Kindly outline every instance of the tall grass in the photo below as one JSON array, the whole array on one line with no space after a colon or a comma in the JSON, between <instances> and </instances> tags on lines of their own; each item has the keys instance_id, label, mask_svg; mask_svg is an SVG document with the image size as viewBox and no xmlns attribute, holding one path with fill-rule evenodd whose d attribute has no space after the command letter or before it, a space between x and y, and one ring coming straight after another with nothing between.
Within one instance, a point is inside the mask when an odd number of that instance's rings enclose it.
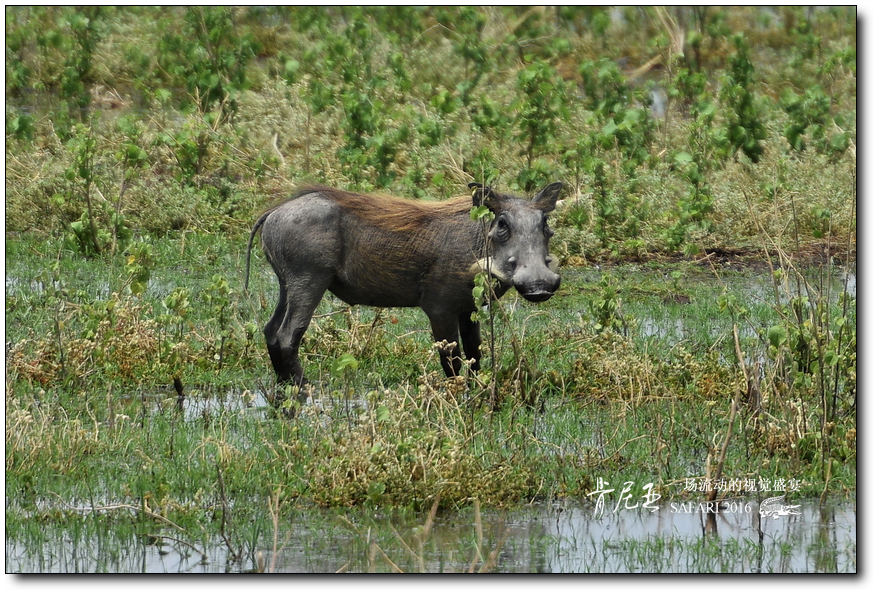
<instances>
[{"instance_id":1,"label":"tall grass","mask_svg":"<svg viewBox=\"0 0 873 590\"><path fill-rule=\"evenodd\" d=\"M693 267L619 267L602 271L606 282L573 270L545 314L508 295L494 324L493 359L474 380L441 378L424 317L416 310L347 310L328 297L322 304L303 348L305 370L315 382L312 401L300 408L295 420L263 420L273 385L266 354L257 338L257 318L268 316L273 303L266 295L230 292L231 310L224 325L217 318L218 298L209 299L211 266L196 261L212 257L221 240L187 241L185 258L194 274L154 295L79 295L88 304L71 303L67 294L90 288L80 265L100 267L101 261L66 260L59 269L67 279L31 293L19 288L9 293L7 318L28 317L12 334L7 359L7 473L9 485L47 493L55 469L80 496L86 472L119 473L146 466L126 489L103 479L105 501L125 503L159 489L181 507L198 490L225 498L231 488L261 495L277 484L290 495L325 505L388 504L427 506L438 493L446 504L463 505L476 498L493 505L550 496L584 497L597 477L621 471L641 483L656 482L666 494L680 494L682 478L712 476L705 466L722 462L725 475L753 472L805 478L805 494L852 487L854 458L854 307L852 294L812 302L831 311L819 335L824 353L832 349L839 360L820 363L816 345L798 359L799 334L780 341L782 331L806 329L786 306L767 294L757 273L714 266L721 281L703 280L712 271ZM647 334L649 312L663 325L681 319L684 330ZM181 265L177 253L157 242L157 267ZM26 264L17 268L23 285L39 270ZM798 269L800 284L812 286L810 271ZM254 289L267 289L267 275L254 276ZM116 462L136 448L135 461ZM814 273L824 287L834 279ZM181 290L188 290L187 304L178 303ZM727 446L725 434L733 422L733 438ZM504 403L490 404L495 389Z\"/></svg>"},{"instance_id":2,"label":"tall grass","mask_svg":"<svg viewBox=\"0 0 873 590\"><path fill-rule=\"evenodd\" d=\"M129 513L142 533L192 541L204 527L218 529L232 559L257 563L254 539L297 505L443 507L506 505L552 498L587 499L599 479L654 484L662 497L687 497L686 482L718 475L798 479L803 495L847 494L856 488L856 296L850 284L856 248L854 13L841 9L549 9L481 8L101 9L8 7L7 12L6 487L13 527L50 514ZM483 371L460 380L443 380L421 311L349 309L328 295L321 304L302 348L303 364L315 387L292 421L274 414L265 400L276 394L260 330L277 296L272 275L257 250L250 293L241 292L245 238L257 211L312 179L356 190L387 189L411 198L446 198L475 177L518 192L545 179L573 184L553 218L553 250L565 266L562 290L536 311L511 294L481 314L487 329ZM478 540L473 570L489 565L492 550ZM660 90L670 99L663 120L649 104ZM223 41L206 48L211 28ZM422 551L404 538L414 562Z\"/></svg>"}]
</instances>

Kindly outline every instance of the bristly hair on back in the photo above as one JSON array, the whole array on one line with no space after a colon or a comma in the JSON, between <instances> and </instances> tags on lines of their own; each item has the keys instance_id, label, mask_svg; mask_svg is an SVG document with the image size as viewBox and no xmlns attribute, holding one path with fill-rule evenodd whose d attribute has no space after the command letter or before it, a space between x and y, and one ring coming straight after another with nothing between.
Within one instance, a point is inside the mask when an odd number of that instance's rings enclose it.
<instances>
[{"instance_id":1,"label":"bristly hair on back","mask_svg":"<svg viewBox=\"0 0 873 590\"><path fill-rule=\"evenodd\" d=\"M354 215L379 228L394 231L413 231L426 225L432 218L468 214L472 206L472 200L468 195L441 201L426 201L409 199L382 194L362 194L319 185L308 185L297 190L291 198L295 199L308 194L316 193L339 204L350 214Z\"/></svg>"}]
</instances>

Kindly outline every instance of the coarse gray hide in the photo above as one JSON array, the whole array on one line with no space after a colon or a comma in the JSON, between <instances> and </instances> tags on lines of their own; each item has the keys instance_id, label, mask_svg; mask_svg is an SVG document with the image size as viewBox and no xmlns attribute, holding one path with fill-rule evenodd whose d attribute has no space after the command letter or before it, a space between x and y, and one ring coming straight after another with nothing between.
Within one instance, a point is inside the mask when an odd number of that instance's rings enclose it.
<instances>
[{"instance_id":1,"label":"coarse gray hide","mask_svg":"<svg viewBox=\"0 0 873 590\"><path fill-rule=\"evenodd\" d=\"M430 320L434 341L449 343L439 351L441 364L447 376L459 375L462 366L457 343L461 342L473 369L479 369L481 336L478 323L470 318L476 307L472 293L475 273L488 270L496 281L495 295L499 297L513 286L528 301L541 302L551 298L561 283L547 248L552 233L547 224L547 214L554 209L563 184L555 181L529 200L498 193L477 183L469 184L473 195L439 202L416 201L385 196L356 194L322 186L306 187L288 200L267 211L254 226L248 243L246 287L248 282L250 253L255 234L261 229L263 250L279 281L279 303L263 331L278 382L302 385L305 381L298 348L318 304L327 290L349 305L422 308ZM485 204L495 216L489 228L470 218L471 207Z\"/></svg>"}]
</instances>

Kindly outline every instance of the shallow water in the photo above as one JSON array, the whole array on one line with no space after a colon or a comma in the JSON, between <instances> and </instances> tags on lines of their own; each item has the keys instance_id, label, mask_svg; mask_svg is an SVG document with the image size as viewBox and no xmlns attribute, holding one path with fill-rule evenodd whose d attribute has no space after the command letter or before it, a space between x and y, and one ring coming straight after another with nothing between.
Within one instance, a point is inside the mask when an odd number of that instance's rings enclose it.
<instances>
[{"instance_id":1,"label":"shallow water","mask_svg":"<svg viewBox=\"0 0 873 590\"><path fill-rule=\"evenodd\" d=\"M821 509L816 502L805 502L793 510L799 514L779 517L760 515L758 501L740 500L718 506L718 514L703 514L717 509L694 502L661 502L656 513L645 510L612 509L608 504L600 514L594 508L573 503L534 505L506 512L490 510L482 512L479 530L473 510L440 512L427 532L425 514L408 519L355 509L345 514L316 510L293 512L279 522L274 553L272 523L266 523L257 543L235 561L221 538L202 541L178 531L164 530L161 540L154 535L115 535L111 526L98 520L89 525L62 528L51 525L41 531L42 542L6 538L6 572L129 572L204 573L261 571L276 572L497 572L608 573L631 572L728 572L743 573L856 572L856 510L853 502L830 503Z\"/></svg>"},{"instance_id":2,"label":"shallow water","mask_svg":"<svg viewBox=\"0 0 873 590\"><path fill-rule=\"evenodd\" d=\"M351 510L343 514L312 509L293 511L279 522L273 550L273 524L265 507L262 520L245 539L233 539L232 551L222 537L166 528L158 531L153 523L138 531L117 526L119 514L129 513L131 522L136 517L135 508L116 508L113 519L84 506L40 505L24 516L32 525L6 539L6 572L235 572L258 571L293 572L420 572L488 571L496 572L856 572L856 507L854 502L832 503L821 509L815 501L796 502L798 515L760 517L759 509L765 497L742 499L720 506L717 514L696 502L659 501L657 513L606 504L600 514L592 506L569 502L530 506L505 512L491 510L481 513L481 542L473 510L441 511L425 535L426 514L404 517L379 511ZM269 407L260 388L253 383L250 391L187 387L185 398L177 398L171 390L134 395L129 414L142 406L161 412L181 410L186 421L225 411L259 420ZM669 342L692 337L690 324L683 315L686 305L661 305L672 313L644 315L636 310L640 333ZM352 412L365 404L361 399L349 399L319 386L319 395L308 403L318 406L341 406ZM772 298L772 282L768 274L748 281L745 289L750 301ZM7 276L7 292L34 286ZM855 274L848 274L848 292L855 295ZM114 411L121 415L127 411L122 401ZM7 514L19 509L7 502ZM709 329L719 329L714 318ZM67 517L53 518L59 510Z\"/></svg>"}]
</instances>

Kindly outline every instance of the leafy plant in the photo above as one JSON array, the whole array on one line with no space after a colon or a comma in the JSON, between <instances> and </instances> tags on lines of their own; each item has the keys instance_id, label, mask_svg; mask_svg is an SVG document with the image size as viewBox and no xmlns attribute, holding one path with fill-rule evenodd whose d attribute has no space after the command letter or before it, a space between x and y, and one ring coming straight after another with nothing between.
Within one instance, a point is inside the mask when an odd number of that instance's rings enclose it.
<instances>
[{"instance_id":1,"label":"leafy plant","mask_svg":"<svg viewBox=\"0 0 873 590\"><path fill-rule=\"evenodd\" d=\"M233 19L232 8L223 6L213 7L185 7L180 31L171 30L162 36L159 44L158 59L161 68L172 77L167 81L171 87L179 84L188 90L190 98L201 112L208 112L217 107L221 111L228 110L231 114L236 108L238 95L249 86L246 71L247 65L260 48L250 33L239 35Z\"/></svg>"},{"instance_id":2,"label":"leafy plant","mask_svg":"<svg viewBox=\"0 0 873 590\"><path fill-rule=\"evenodd\" d=\"M390 130L382 116L385 106L382 101L366 92L361 92L354 88L342 94L342 102L346 116L343 124L345 143L337 152L337 156L356 185L360 186L365 178L374 176L375 186L383 188L391 185L398 173L390 168L400 147L409 139L410 129L407 124Z\"/></svg>"},{"instance_id":3,"label":"leafy plant","mask_svg":"<svg viewBox=\"0 0 873 590\"><path fill-rule=\"evenodd\" d=\"M712 229L712 223L709 217L713 211L713 198L705 174L707 166L687 152L681 152L674 155L674 162L677 168L690 185L690 190L677 201L678 210L674 215L676 221L667 234L667 245L674 250L685 243L687 255L696 253L695 245L686 243L686 238L689 231L694 230L708 231Z\"/></svg>"},{"instance_id":4,"label":"leafy plant","mask_svg":"<svg viewBox=\"0 0 873 590\"><path fill-rule=\"evenodd\" d=\"M85 207L78 220L70 223L67 243L70 248L86 256L98 255L108 248L113 252L119 248L123 249L132 237L132 232L122 214L103 199L99 206L94 203L93 188L97 178L96 158L97 154L97 141L94 134L94 128L99 118L99 112L91 116L88 126L77 124L73 130L73 135L66 146L72 157L72 165L65 170L64 176L67 186L66 192L56 194L54 198L57 205L78 201Z\"/></svg>"},{"instance_id":5,"label":"leafy plant","mask_svg":"<svg viewBox=\"0 0 873 590\"><path fill-rule=\"evenodd\" d=\"M144 242L133 242L128 249L127 258L127 278L126 283L133 295L140 295L145 291L151 276L151 272L154 267L155 262L151 245Z\"/></svg>"},{"instance_id":6,"label":"leafy plant","mask_svg":"<svg viewBox=\"0 0 873 590\"><path fill-rule=\"evenodd\" d=\"M584 103L587 109L598 114L601 120L605 120L629 103L632 98L632 92L617 65L612 60L602 59L596 61L588 60L581 63L578 69L579 73L582 78L582 88L584 92Z\"/></svg>"},{"instance_id":7,"label":"leafy plant","mask_svg":"<svg viewBox=\"0 0 873 590\"><path fill-rule=\"evenodd\" d=\"M188 117L179 129L159 133L154 141L154 145L169 147L176 162L177 170L175 177L177 182L189 186L196 186L198 177L202 172L204 163L213 142L214 134L213 127L209 125L208 120L216 121L215 117L213 112L212 116L197 114Z\"/></svg>"},{"instance_id":8,"label":"leafy plant","mask_svg":"<svg viewBox=\"0 0 873 590\"><path fill-rule=\"evenodd\" d=\"M6 129L6 133L19 140L32 142L36 131L33 117L27 114L22 114L12 117L7 114Z\"/></svg>"},{"instance_id":9,"label":"leafy plant","mask_svg":"<svg viewBox=\"0 0 873 590\"><path fill-rule=\"evenodd\" d=\"M483 147L467 162L464 165L464 170L474 178L481 179L482 184L487 186L492 184L500 177L500 170L495 157L490 148Z\"/></svg>"},{"instance_id":10,"label":"leafy plant","mask_svg":"<svg viewBox=\"0 0 873 590\"><path fill-rule=\"evenodd\" d=\"M517 136L526 146L522 153L525 157L527 168L530 168L535 157L547 151L553 151L560 122L569 116L563 79L558 76L554 67L543 61L538 60L523 69L518 73L516 86L519 96L514 106L516 113L514 124L517 130ZM523 184L524 190L531 191L535 185Z\"/></svg>"},{"instance_id":11,"label":"leafy plant","mask_svg":"<svg viewBox=\"0 0 873 590\"><path fill-rule=\"evenodd\" d=\"M762 141L768 137L752 87L754 83L754 68L749 55L749 46L742 34L732 36L732 40L736 50L728 59L728 68L722 78L721 102L726 106L726 125L727 138L733 150L734 157L740 150L754 163L758 163L764 152Z\"/></svg>"},{"instance_id":12,"label":"leafy plant","mask_svg":"<svg viewBox=\"0 0 873 590\"><path fill-rule=\"evenodd\" d=\"M814 86L805 91L803 96L799 96L789 89L784 92L781 101L781 106L789 116L790 123L784 128L784 135L792 148L797 151L803 151L806 146L803 137L808 131L816 145L820 145L824 137L825 127L829 118L830 100L818 86Z\"/></svg>"},{"instance_id":13,"label":"leafy plant","mask_svg":"<svg viewBox=\"0 0 873 590\"><path fill-rule=\"evenodd\" d=\"M504 112L503 106L497 103L486 93L482 95L478 103L471 108L471 115L472 121L476 126L480 132L496 137L502 146L504 140L510 136L510 131L512 127L512 118Z\"/></svg>"},{"instance_id":14,"label":"leafy plant","mask_svg":"<svg viewBox=\"0 0 873 590\"><path fill-rule=\"evenodd\" d=\"M595 333L610 331L627 335L628 323L621 310L622 302L615 283L610 275L604 274L601 279L599 285L600 290L596 297L591 298L588 302L589 317Z\"/></svg>"},{"instance_id":15,"label":"leafy plant","mask_svg":"<svg viewBox=\"0 0 873 590\"><path fill-rule=\"evenodd\" d=\"M841 127L845 125L842 119L838 120L831 116L831 99L820 86L814 85L804 91L803 95L799 96L789 89L784 90L780 104L788 116L789 122L782 132L793 150L800 152L806 149L805 135L809 137L818 152L834 157L846 151L849 147L850 133L841 130L829 137L826 131L831 126Z\"/></svg>"},{"instance_id":16,"label":"leafy plant","mask_svg":"<svg viewBox=\"0 0 873 590\"><path fill-rule=\"evenodd\" d=\"M479 84L484 75L493 67L493 61L490 53L492 49L486 42L483 35L484 29L488 19L479 7L464 6L452 11L442 8L437 16L451 32L448 37L453 47L453 51L464 60L464 78L457 86L460 100L465 106L471 103L473 92Z\"/></svg>"},{"instance_id":17,"label":"leafy plant","mask_svg":"<svg viewBox=\"0 0 873 590\"><path fill-rule=\"evenodd\" d=\"M585 61L579 68L586 95L585 105L594 112L590 121L596 130L578 138L574 145L565 150L562 161L575 172L577 180L582 172L589 176L592 189L594 234L600 239L603 248L614 246L628 238L633 239L638 236L640 223L647 215L637 195L638 168L652 160L648 150L654 134L654 124L646 110L632 106L638 100L647 101L641 92L631 90L615 64L609 60Z\"/></svg>"},{"instance_id":18,"label":"leafy plant","mask_svg":"<svg viewBox=\"0 0 873 590\"><path fill-rule=\"evenodd\" d=\"M70 50L65 61L64 68L60 83L60 96L65 99L72 100L75 106L82 108L87 107L91 101L91 96L86 85L93 81L93 75L92 71L94 54L103 34L104 25L101 19L104 8L100 6L76 7L69 16L67 22L72 38Z\"/></svg>"},{"instance_id":19,"label":"leafy plant","mask_svg":"<svg viewBox=\"0 0 873 590\"><path fill-rule=\"evenodd\" d=\"M230 306L234 293L230 288L228 280L222 274L214 274L210 283L204 290L202 295L204 303L212 310L211 316L215 318L218 325L218 332L219 340L218 349L215 355L217 359L217 367L220 371L225 361L225 347L228 339L232 337L231 318L231 311Z\"/></svg>"},{"instance_id":20,"label":"leafy plant","mask_svg":"<svg viewBox=\"0 0 873 590\"><path fill-rule=\"evenodd\" d=\"M338 101L344 115L341 121L343 143L336 151L337 158L356 187L366 188L366 181L372 181L374 186L381 188L391 186L398 173L391 168L400 149L409 139L411 132L410 124L392 125L390 109L378 92L388 85L388 78L376 62L376 42L371 25L362 14L358 14L340 34L326 26L318 25L324 37L316 50L307 51L304 56L304 68L314 74L309 80L306 98L314 113L320 113ZM409 82L402 65L402 56L393 53L388 60L401 87ZM331 76L324 76L324 63L336 74L336 81L331 83Z\"/></svg>"},{"instance_id":21,"label":"leafy plant","mask_svg":"<svg viewBox=\"0 0 873 590\"><path fill-rule=\"evenodd\" d=\"M26 51L32 32L27 25L27 18L14 12L6 11L5 19L6 25L5 66L6 90L14 96L20 96L21 92L28 87L31 75L31 69L26 62Z\"/></svg>"}]
</instances>

